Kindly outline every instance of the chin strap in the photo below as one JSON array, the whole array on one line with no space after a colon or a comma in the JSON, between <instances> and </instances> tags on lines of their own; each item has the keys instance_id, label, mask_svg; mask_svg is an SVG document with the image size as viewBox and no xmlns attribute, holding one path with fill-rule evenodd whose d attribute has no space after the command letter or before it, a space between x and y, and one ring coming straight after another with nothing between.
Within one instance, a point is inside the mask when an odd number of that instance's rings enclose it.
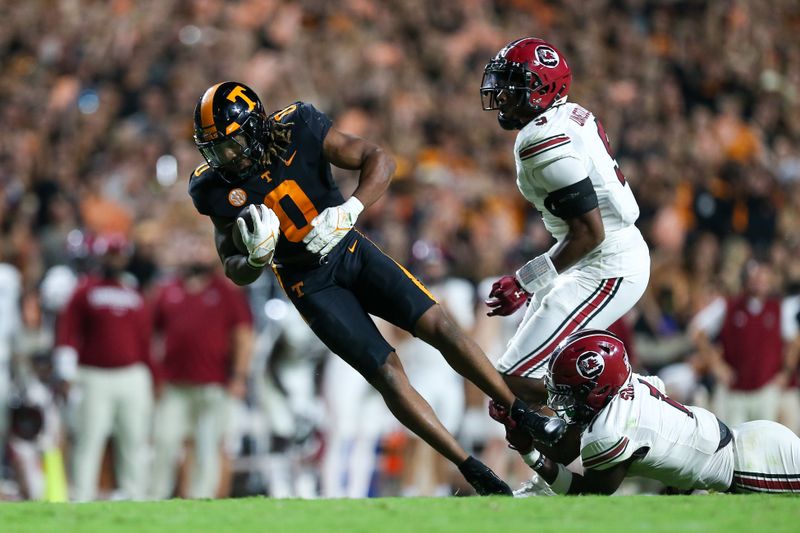
<instances>
[{"instance_id":1,"label":"chin strap","mask_svg":"<svg viewBox=\"0 0 800 533\"><path fill-rule=\"evenodd\" d=\"M502 112L499 112L497 118L501 127L506 130L518 130L523 128L528 123L517 119L512 119L506 118ZM543 109L533 117L530 119L532 120L549 109L567 102L568 95L561 95L561 92L566 88L563 84L552 104L547 109Z\"/></svg>"},{"instance_id":2,"label":"chin strap","mask_svg":"<svg viewBox=\"0 0 800 533\"><path fill-rule=\"evenodd\" d=\"M522 129L525 124L521 121L517 119L507 119L501 111L497 117L500 125L503 129L508 130L515 130Z\"/></svg>"}]
</instances>

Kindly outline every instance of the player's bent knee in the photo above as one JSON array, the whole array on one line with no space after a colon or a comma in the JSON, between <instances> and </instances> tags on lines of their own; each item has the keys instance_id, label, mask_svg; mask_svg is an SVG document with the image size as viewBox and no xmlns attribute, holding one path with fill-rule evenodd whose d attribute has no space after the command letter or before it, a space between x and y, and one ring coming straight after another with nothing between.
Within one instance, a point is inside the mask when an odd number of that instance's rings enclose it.
<instances>
[{"instance_id":1,"label":"player's bent knee","mask_svg":"<svg viewBox=\"0 0 800 533\"><path fill-rule=\"evenodd\" d=\"M382 365L376 368L371 377L367 378L371 385L383 395L398 391L404 387L408 382L407 378L399 358L395 352L391 352Z\"/></svg>"},{"instance_id":2,"label":"player's bent knee","mask_svg":"<svg viewBox=\"0 0 800 533\"><path fill-rule=\"evenodd\" d=\"M415 326L414 334L424 341L451 340L459 337L460 331L458 327L439 304L435 304L430 308L420 317Z\"/></svg>"}]
</instances>

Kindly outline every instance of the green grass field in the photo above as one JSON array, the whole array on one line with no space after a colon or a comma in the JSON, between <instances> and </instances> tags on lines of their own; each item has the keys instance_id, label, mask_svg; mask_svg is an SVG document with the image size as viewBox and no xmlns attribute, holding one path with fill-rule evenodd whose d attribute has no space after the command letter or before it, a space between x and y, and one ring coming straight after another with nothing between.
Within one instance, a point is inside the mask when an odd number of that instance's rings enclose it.
<instances>
[{"instance_id":1,"label":"green grass field","mask_svg":"<svg viewBox=\"0 0 800 533\"><path fill-rule=\"evenodd\" d=\"M610 531L625 533L637 531L670 532L744 531L751 533L800 532L800 496L730 495L674 496L571 497L514 499L498 498L387 498L364 500L323 500L309 501L254 498L232 500L144 502L103 502L82 504L0 503L0 531L4 533L30 532L83 533L128 531L133 532L157 531L172 533L211 531L227 532L272 531L299 533L315 531L378 532L509 532L580 531L587 533Z\"/></svg>"}]
</instances>

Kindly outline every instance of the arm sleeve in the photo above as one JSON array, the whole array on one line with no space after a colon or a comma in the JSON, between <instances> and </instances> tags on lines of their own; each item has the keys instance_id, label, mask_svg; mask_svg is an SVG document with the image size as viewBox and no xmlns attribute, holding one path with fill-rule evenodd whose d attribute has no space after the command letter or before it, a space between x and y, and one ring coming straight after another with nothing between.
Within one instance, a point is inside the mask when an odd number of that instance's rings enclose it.
<instances>
[{"instance_id":1,"label":"arm sleeve","mask_svg":"<svg viewBox=\"0 0 800 533\"><path fill-rule=\"evenodd\" d=\"M598 207L599 204L596 192L590 178L586 177L578 182L551 192L544 200L545 206L553 215L565 220L571 218L578 217Z\"/></svg>"},{"instance_id":2,"label":"arm sleeve","mask_svg":"<svg viewBox=\"0 0 800 533\"><path fill-rule=\"evenodd\" d=\"M604 436L600 438L591 440L582 445L581 456L584 468L596 470L605 470L630 458L634 451L630 445L628 437L621 435L616 435L612 436Z\"/></svg>"}]
</instances>

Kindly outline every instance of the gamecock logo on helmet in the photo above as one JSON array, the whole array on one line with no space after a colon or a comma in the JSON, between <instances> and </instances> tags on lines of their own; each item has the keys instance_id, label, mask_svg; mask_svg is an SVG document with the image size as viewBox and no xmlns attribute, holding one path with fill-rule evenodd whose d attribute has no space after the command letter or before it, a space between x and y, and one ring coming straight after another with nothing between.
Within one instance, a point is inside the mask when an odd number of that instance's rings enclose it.
<instances>
[{"instance_id":1,"label":"gamecock logo on helmet","mask_svg":"<svg viewBox=\"0 0 800 533\"><path fill-rule=\"evenodd\" d=\"M587 352L578 357L576 363L577 371L582 376L588 379L592 379L598 376L603 372L604 366L604 361L601 355L596 352Z\"/></svg>"},{"instance_id":2,"label":"gamecock logo on helmet","mask_svg":"<svg viewBox=\"0 0 800 533\"><path fill-rule=\"evenodd\" d=\"M536 56L539 62L544 66L552 68L558 65L560 60L558 55L556 51L552 48L548 46L541 45L536 48Z\"/></svg>"}]
</instances>

